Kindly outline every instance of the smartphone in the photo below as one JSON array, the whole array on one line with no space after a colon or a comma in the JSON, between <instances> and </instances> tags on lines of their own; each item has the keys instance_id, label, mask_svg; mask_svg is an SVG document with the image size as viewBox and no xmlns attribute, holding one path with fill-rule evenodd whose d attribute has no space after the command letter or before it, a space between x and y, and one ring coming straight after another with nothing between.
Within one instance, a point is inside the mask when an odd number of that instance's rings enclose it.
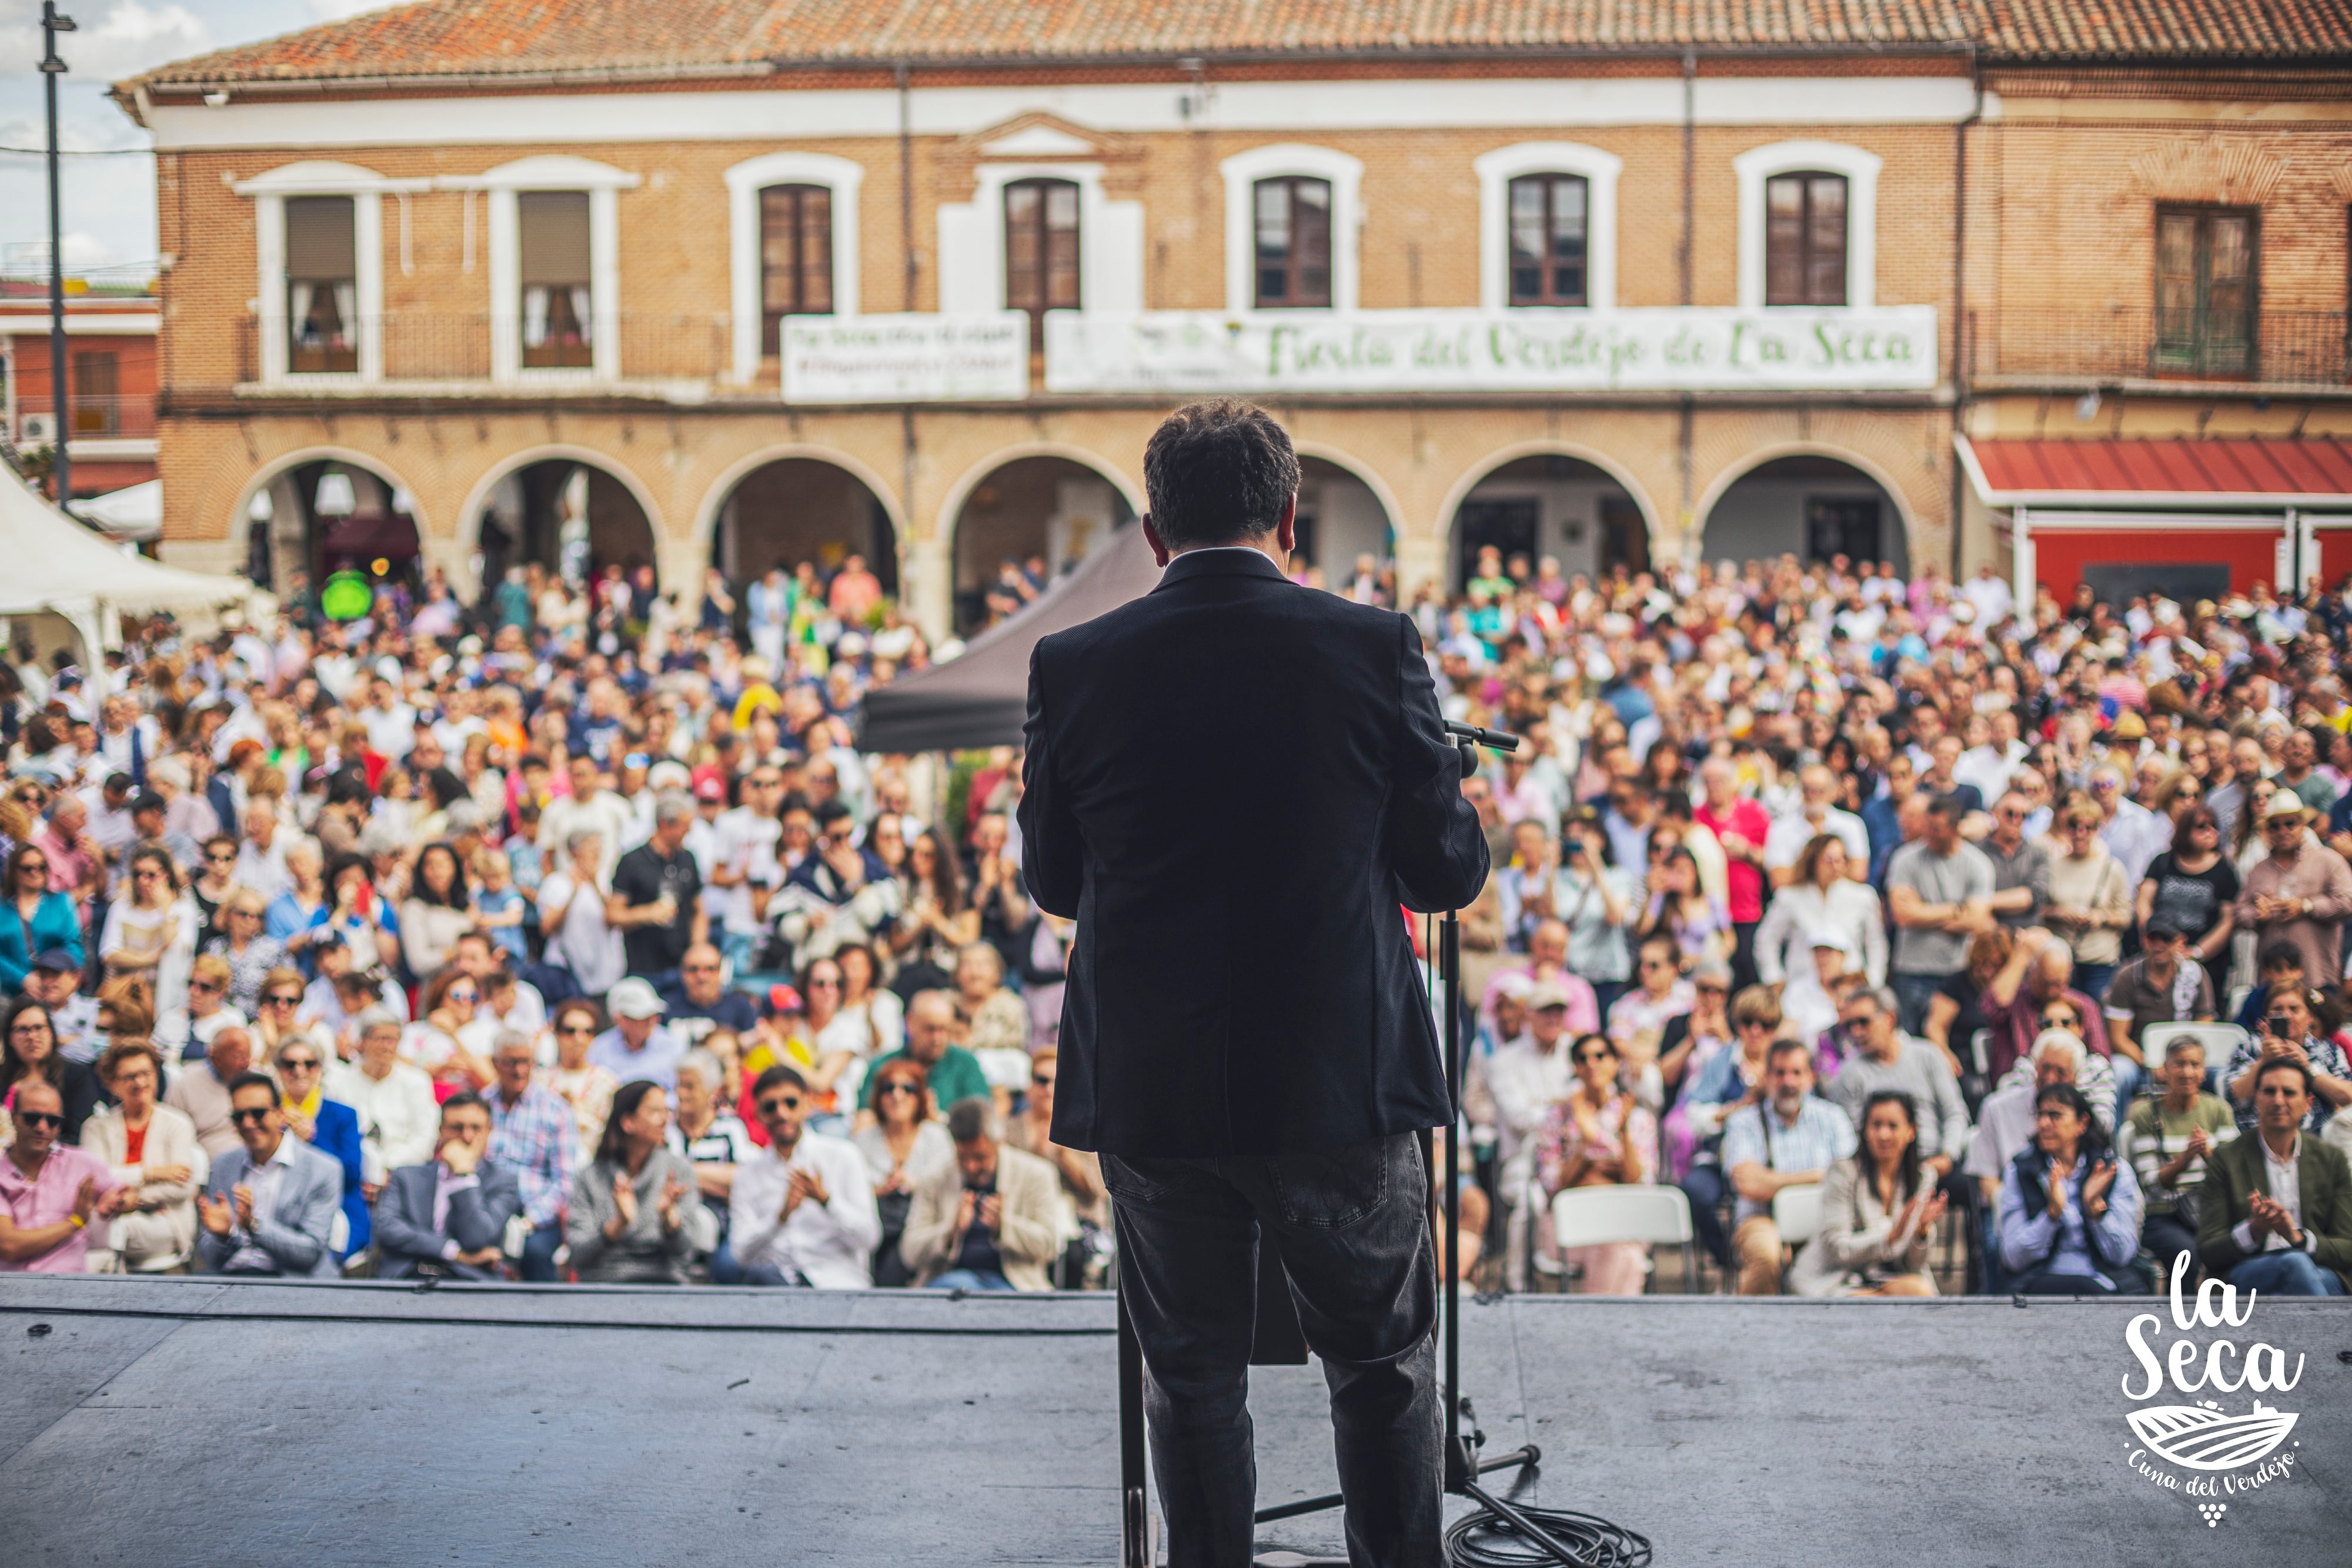
<instances>
[{"instance_id":1,"label":"smartphone","mask_svg":"<svg viewBox=\"0 0 2352 1568\"><path fill-rule=\"evenodd\" d=\"M2284 1040L2289 1038L2287 1017L2283 1014L2269 1014L2264 1019L2264 1032L2273 1038Z\"/></svg>"}]
</instances>

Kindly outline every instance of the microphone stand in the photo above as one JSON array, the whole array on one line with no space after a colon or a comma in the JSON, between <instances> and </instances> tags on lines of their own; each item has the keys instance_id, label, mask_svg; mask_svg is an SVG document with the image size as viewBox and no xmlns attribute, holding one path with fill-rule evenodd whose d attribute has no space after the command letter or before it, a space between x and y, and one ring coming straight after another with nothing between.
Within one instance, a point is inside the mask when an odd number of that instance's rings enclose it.
<instances>
[{"instance_id":1,"label":"microphone stand","mask_svg":"<svg viewBox=\"0 0 2352 1568\"><path fill-rule=\"evenodd\" d=\"M1460 1391L1459 1289L1460 1223L1458 1179L1463 1061L1461 1023L1463 997L1458 910L1448 909L1440 920L1438 957L1441 984L1445 1078L1452 1113L1444 1131L1444 1161L1441 1178L1447 1245L1444 1260L1444 1394L1445 1422L1443 1480L1444 1493L1471 1499L1566 1568L1585 1568L1588 1559L1579 1556L1528 1515L1480 1486L1476 1478L1497 1469L1537 1467L1541 1450L1535 1444L1484 1458L1477 1452L1486 1440L1470 1402ZM1142 1358L1121 1291L1118 1312L1122 1495L1120 1568L1154 1568L1145 1478L1145 1428L1141 1396ZM1475 774L1479 747L1507 753L1521 744L1516 736L1447 720L1444 729L1460 750L1462 778ZM1344 1495L1334 1493L1257 1510L1253 1521L1260 1524L1343 1507ZM1261 1237L1261 1273L1272 1260L1267 1238ZM1262 1314L1269 1294L1262 1281L1260 1299ZM1465 1416L1470 1416L1470 1433L1461 1430Z\"/></svg>"}]
</instances>

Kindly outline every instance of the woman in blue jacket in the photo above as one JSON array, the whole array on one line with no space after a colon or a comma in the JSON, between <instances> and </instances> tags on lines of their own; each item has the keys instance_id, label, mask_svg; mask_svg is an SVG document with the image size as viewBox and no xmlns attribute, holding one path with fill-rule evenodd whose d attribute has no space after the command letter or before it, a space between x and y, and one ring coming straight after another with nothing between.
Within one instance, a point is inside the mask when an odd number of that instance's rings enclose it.
<instances>
[{"instance_id":1,"label":"woman in blue jacket","mask_svg":"<svg viewBox=\"0 0 2352 1568\"><path fill-rule=\"evenodd\" d=\"M308 1033L288 1035L278 1045L275 1058L287 1124L304 1141L337 1161L343 1172L341 1207L349 1228L338 1258L354 1255L368 1246L372 1236L371 1217L363 1184L362 1138L356 1113L351 1106L325 1098L322 1092L323 1052Z\"/></svg>"},{"instance_id":2,"label":"woman in blue jacket","mask_svg":"<svg viewBox=\"0 0 2352 1568\"><path fill-rule=\"evenodd\" d=\"M84 960L83 938L77 909L70 895L48 890L48 858L38 843L20 844L8 858L4 884L0 883L0 988L12 994L21 990L35 956L51 948L64 948L79 967Z\"/></svg>"}]
</instances>

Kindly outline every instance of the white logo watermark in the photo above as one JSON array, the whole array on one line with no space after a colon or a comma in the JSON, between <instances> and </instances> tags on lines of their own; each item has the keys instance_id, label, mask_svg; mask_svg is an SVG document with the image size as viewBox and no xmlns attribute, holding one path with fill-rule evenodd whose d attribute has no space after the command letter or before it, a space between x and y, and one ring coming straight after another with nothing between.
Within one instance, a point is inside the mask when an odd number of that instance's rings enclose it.
<instances>
[{"instance_id":1,"label":"white logo watermark","mask_svg":"<svg viewBox=\"0 0 2352 1568\"><path fill-rule=\"evenodd\" d=\"M2195 1340L2180 1337L2160 1354L2155 1341L2164 1333L2164 1319L2150 1312L2131 1318L2124 1336L2139 1370L2121 1381L2125 1396L2143 1405L2125 1417L2137 1440L2130 1446L2126 1462L2149 1482L2193 1498L2236 1495L2292 1476L2298 1455L2286 1444L2298 1418L2296 1413L2270 1406L2259 1396L2291 1391L2301 1379L2305 1361L2265 1342L2257 1341L2241 1352L2236 1339L2217 1336L2200 1348ZM2181 1293L2189 1257L2177 1255L2170 1281L2169 1312L2176 1330L2243 1328L2250 1322L2258 1293L2249 1290L2242 1311L2235 1286L2210 1277L2200 1285L2193 1312ZM2146 1405L2168 1389L2179 1395L2252 1393L2251 1410L2232 1415L2215 1398L2165 1405ZM2210 1528L2219 1524L2227 1507L2200 1504L2200 1515Z\"/></svg>"}]
</instances>

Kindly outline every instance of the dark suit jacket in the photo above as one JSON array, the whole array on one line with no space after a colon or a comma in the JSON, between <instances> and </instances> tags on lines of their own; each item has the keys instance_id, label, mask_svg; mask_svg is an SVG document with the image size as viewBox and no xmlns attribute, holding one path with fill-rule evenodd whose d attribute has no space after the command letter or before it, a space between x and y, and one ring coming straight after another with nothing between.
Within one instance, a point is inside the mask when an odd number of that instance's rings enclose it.
<instances>
[{"instance_id":1,"label":"dark suit jacket","mask_svg":"<svg viewBox=\"0 0 2352 1568\"><path fill-rule=\"evenodd\" d=\"M1292 585L1261 553L1221 550L1180 555L1146 597L1039 643L1031 660L1022 821L1027 890L1042 908L1078 920L1065 994L1054 1140L1068 1146L1139 1156L1262 1155L1332 1147L1445 1124L1450 1112L1431 1013L1400 904L1428 912L1468 904L1485 881L1488 852L1474 810L1459 796L1459 756L1446 738L1419 633L1410 619Z\"/></svg>"},{"instance_id":2,"label":"dark suit jacket","mask_svg":"<svg viewBox=\"0 0 2352 1568\"><path fill-rule=\"evenodd\" d=\"M2200 1260L2209 1274L2222 1276L2248 1257L2231 1234L2237 1225L2250 1218L2252 1194L2272 1195L2258 1129L2224 1144L2209 1157L2207 1176L2198 1189ZM2347 1290L2352 1290L2352 1168L2342 1153L2306 1129L2301 1134L2296 1167L2302 1228L2312 1236L2314 1261L2345 1279Z\"/></svg>"},{"instance_id":3,"label":"dark suit jacket","mask_svg":"<svg viewBox=\"0 0 2352 1568\"><path fill-rule=\"evenodd\" d=\"M522 1209L518 1176L510 1169L485 1158L477 1167L477 1185L453 1193L444 1228L436 1229L433 1220L438 1166L431 1163L392 1171L375 1208L374 1230L379 1278L407 1278L415 1275L420 1260L442 1261L444 1241L455 1240L460 1252L501 1245L507 1222ZM443 1263L454 1276L481 1280L497 1278L496 1272L462 1264Z\"/></svg>"}]
</instances>

